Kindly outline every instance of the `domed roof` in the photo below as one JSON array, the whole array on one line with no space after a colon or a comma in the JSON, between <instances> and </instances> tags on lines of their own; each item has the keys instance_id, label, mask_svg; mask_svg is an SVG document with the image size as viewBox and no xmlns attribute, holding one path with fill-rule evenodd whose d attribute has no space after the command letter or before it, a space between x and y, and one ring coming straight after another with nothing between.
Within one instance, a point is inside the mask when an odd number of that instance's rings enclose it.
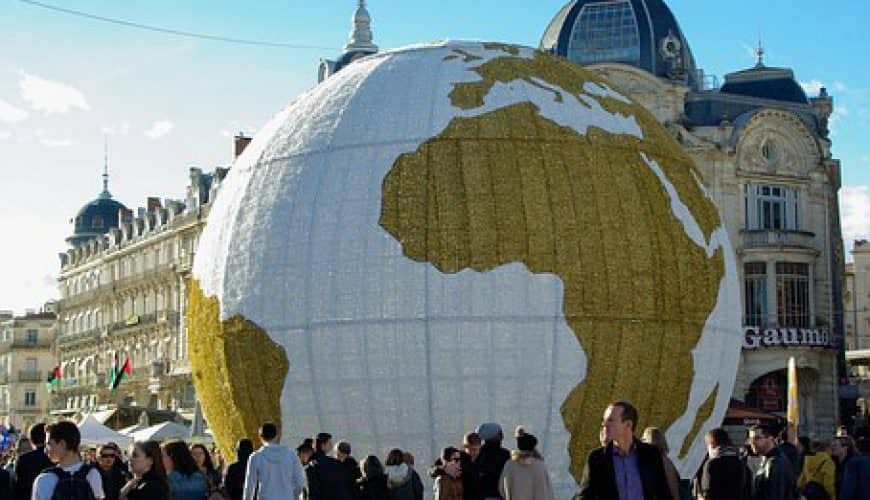
<instances>
[{"instance_id":1,"label":"domed roof","mask_svg":"<svg viewBox=\"0 0 870 500\"><path fill-rule=\"evenodd\" d=\"M792 70L785 68L779 68L767 67L760 63L756 67L728 74L725 78L725 83L721 88L721 92L726 93L773 100L806 104L808 100L805 92L795 78Z\"/></svg>"},{"instance_id":2,"label":"domed roof","mask_svg":"<svg viewBox=\"0 0 870 500\"><path fill-rule=\"evenodd\" d=\"M633 65L661 77L676 79L686 79L693 87L697 82L697 72L695 62L688 43L674 16L663 0L572 0L557 13L542 37L540 48L567 58L573 62L584 65L607 62L615 62Z\"/></svg>"},{"instance_id":3,"label":"domed roof","mask_svg":"<svg viewBox=\"0 0 870 500\"><path fill-rule=\"evenodd\" d=\"M72 246L76 246L95 237L106 233L112 228L119 227L119 209L128 210L123 204L113 199L107 188L108 179L104 177L104 189L97 198L84 205L78 212L72 222L74 226L74 233L65 240Z\"/></svg>"}]
</instances>

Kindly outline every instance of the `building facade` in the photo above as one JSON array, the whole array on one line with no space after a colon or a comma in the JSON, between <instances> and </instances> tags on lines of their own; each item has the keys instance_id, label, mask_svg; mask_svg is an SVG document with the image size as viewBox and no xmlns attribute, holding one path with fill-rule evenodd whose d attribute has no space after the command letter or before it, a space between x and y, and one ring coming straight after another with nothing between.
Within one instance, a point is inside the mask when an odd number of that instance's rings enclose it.
<instances>
[{"instance_id":1,"label":"building facade","mask_svg":"<svg viewBox=\"0 0 870 500\"><path fill-rule=\"evenodd\" d=\"M16 317L9 313L0 313L0 423L20 429L25 429L30 425L45 418L48 414L50 403L50 395L46 382L56 365L52 349L57 330L57 324L54 303L49 303L39 312L29 312L25 315Z\"/></svg>"},{"instance_id":2,"label":"building facade","mask_svg":"<svg viewBox=\"0 0 870 500\"><path fill-rule=\"evenodd\" d=\"M70 414L134 406L158 410L173 410L189 418L195 409L195 395L188 363L185 321L187 282L198 240L209 210L227 170L220 167L208 175L198 168L191 168L185 201L148 198L146 206L133 213L110 196L105 178L103 193L81 210L74 221L74 233L68 240L72 248L60 255L58 330L56 353L63 375L60 387L53 393L55 414ZM109 385L113 366L121 366L129 358L132 365L132 376L124 380L114 392Z\"/></svg>"},{"instance_id":3,"label":"building facade","mask_svg":"<svg viewBox=\"0 0 870 500\"><path fill-rule=\"evenodd\" d=\"M854 241L852 252L853 262L846 264L846 292L844 296L844 308L846 335L846 355L849 371L850 386L846 392L849 397L855 400L856 411L859 415L858 423L870 424L870 243L865 240Z\"/></svg>"},{"instance_id":4,"label":"building facade","mask_svg":"<svg viewBox=\"0 0 870 500\"><path fill-rule=\"evenodd\" d=\"M833 107L832 97L823 89L819 96L808 98L790 70L765 66L760 46L756 66L727 75L722 86L701 71L674 16L662 0L573 0L559 12L545 32L539 47L599 72L648 109L670 130L698 165L706 189L719 206L740 262L743 284L745 342L733 398L768 412L784 415L786 402L785 368L789 357L795 356L799 369L801 433L817 438L831 437L838 422L838 389L842 369L843 321L842 300L843 254L838 207L841 162L832 157L828 123Z\"/></svg>"}]
</instances>

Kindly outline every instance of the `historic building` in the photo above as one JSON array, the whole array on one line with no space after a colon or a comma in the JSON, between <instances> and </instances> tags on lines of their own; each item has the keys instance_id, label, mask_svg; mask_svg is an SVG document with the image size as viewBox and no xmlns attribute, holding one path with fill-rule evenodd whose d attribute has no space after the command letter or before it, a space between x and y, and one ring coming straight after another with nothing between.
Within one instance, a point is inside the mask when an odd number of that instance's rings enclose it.
<instances>
[{"instance_id":1,"label":"historic building","mask_svg":"<svg viewBox=\"0 0 870 500\"><path fill-rule=\"evenodd\" d=\"M373 36L371 28L371 17L365 5L365 0L359 0L358 6L351 19L352 28L349 37L349 42L345 45L343 54L336 60L321 60L318 69L318 82L321 82L347 65L364 57L378 52L378 47L373 42Z\"/></svg>"},{"instance_id":2,"label":"historic building","mask_svg":"<svg viewBox=\"0 0 870 500\"><path fill-rule=\"evenodd\" d=\"M833 107L832 97L823 88L818 96L807 97L790 69L765 66L760 46L756 66L727 74L722 85L702 72L677 21L663 0L573 0L558 12L544 34L539 47L599 72L651 111L668 128L697 163L707 190L719 205L742 266L745 344L733 398L772 413L784 414L786 401L785 368L789 357L795 356L799 367L802 433L819 438L831 436L838 420L838 389L842 366L843 317L842 295L843 255L838 208L840 162L832 157L828 123Z\"/></svg>"},{"instance_id":3,"label":"historic building","mask_svg":"<svg viewBox=\"0 0 870 500\"><path fill-rule=\"evenodd\" d=\"M60 256L57 355L63 377L60 386L54 393L54 412L60 415L133 406L161 410L174 410L189 418L195 408L195 395L188 363L185 320L187 282L198 240L211 205L228 170L219 167L209 174L198 168L191 168L185 200L148 198L146 205L134 213L112 197L108 190L108 174L104 174L103 191L95 200L85 205L73 220L74 232L67 240L71 248ZM109 386L111 368L124 364L128 357L132 364L132 376L123 380L115 392ZM251 139L239 135L236 139L237 156Z\"/></svg>"},{"instance_id":4,"label":"historic building","mask_svg":"<svg viewBox=\"0 0 870 500\"><path fill-rule=\"evenodd\" d=\"M25 429L30 425L45 418L48 414L50 399L46 383L55 366L55 358L51 350L57 330L55 303L47 303L40 312L28 311L24 316L14 316L8 312L0 312L0 423L20 429Z\"/></svg>"},{"instance_id":5,"label":"historic building","mask_svg":"<svg viewBox=\"0 0 870 500\"><path fill-rule=\"evenodd\" d=\"M859 240L854 243L852 251L853 262L846 264L846 292L844 296L844 308L846 335L846 355L850 373L850 387L845 391L849 397L855 399L857 408L863 416L863 421L870 424L870 372L870 242Z\"/></svg>"}]
</instances>

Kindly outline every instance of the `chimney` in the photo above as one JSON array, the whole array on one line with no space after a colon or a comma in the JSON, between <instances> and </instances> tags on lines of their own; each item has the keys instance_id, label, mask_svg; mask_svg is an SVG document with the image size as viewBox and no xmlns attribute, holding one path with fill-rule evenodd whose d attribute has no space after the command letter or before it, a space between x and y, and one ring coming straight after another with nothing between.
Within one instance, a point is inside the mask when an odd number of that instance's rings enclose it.
<instances>
[{"instance_id":1,"label":"chimney","mask_svg":"<svg viewBox=\"0 0 870 500\"><path fill-rule=\"evenodd\" d=\"M161 208L162 208L161 201L159 197L147 197L147 212L152 213Z\"/></svg>"},{"instance_id":2,"label":"chimney","mask_svg":"<svg viewBox=\"0 0 870 500\"><path fill-rule=\"evenodd\" d=\"M234 158L238 158L243 152L248 145L252 140L252 138L246 136L241 132L234 137L234 146L235 154Z\"/></svg>"}]
</instances>

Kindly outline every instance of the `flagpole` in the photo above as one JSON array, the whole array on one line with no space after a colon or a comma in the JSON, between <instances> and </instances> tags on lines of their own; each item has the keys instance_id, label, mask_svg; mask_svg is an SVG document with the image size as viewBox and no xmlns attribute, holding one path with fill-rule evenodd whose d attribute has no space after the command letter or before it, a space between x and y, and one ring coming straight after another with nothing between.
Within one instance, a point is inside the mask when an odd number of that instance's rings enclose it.
<instances>
[{"instance_id":1,"label":"flagpole","mask_svg":"<svg viewBox=\"0 0 870 500\"><path fill-rule=\"evenodd\" d=\"M795 357L790 357L788 361L787 377L788 381L787 421L788 425L789 441L791 442L795 441L798 434L798 427L800 423L799 413L798 388L798 378Z\"/></svg>"}]
</instances>

